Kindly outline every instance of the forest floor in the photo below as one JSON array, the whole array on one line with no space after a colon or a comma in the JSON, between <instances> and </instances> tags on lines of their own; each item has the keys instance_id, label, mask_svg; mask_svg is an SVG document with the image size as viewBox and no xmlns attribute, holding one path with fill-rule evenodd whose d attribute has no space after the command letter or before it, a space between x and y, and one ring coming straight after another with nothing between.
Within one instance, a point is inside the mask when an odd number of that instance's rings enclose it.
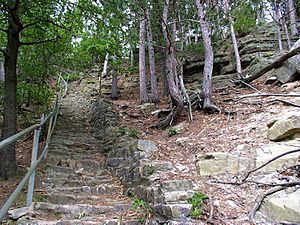
<instances>
[{"instance_id":1,"label":"forest floor","mask_svg":"<svg viewBox=\"0 0 300 225\"><path fill-rule=\"evenodd\" d=\"M170 108L170 102L169 98L163 98L159 105L148 112L141 112L139 105L139 90L138 83L132 84L132 77L121 77L119 81L119 98L113 102L120 116L122 125L138 131L138 138L156 141L159 150L155 158L172 162L177 171L173 173L171 178L190 178L198 181L201 192L205 193L213 198L215 224L250 224L247 215L253 205L258 193L256 188L250 185L235 186L211 183L214 177L203 177L198 174L196 166L197 155L213 152L220 152L233 153L239 151L239 154L254 158L253 151L263 145L271 142L267 139L267 121L289 111L299 110L294 107L284 105L278 102L272 102L276 97L256 97L239 99L240 96L258 92L254 88L230 86L213 90L213 101L222 111L218 114L208 114L198 110L193 112L194 119L192 123L188 122L187 111L173 124L183 123L183 131L170 137L167 130L159 130L151 127L160 121L152 112L161 109ZM31 142L19 143L18 152L18 165L20 173L18 177L7 181L0 181L0 207L9 195L13 191L29 165L31 152ZM262 93L283 94L300 91L300 81L280 86L272 85L265 85L263 79L254 82L250 84ZM92 82L82 80L84 88L91 88ZM284 100L293 101L293 99L285 97ZM231 179L229 175L221 177ZM94 89L98 84L94 83ZM103 97L109 98L109 94Z\"/></svg>"},{"instance_id":2,"label":"forest floor","mask_svg":"<svg viewBox=\"0 0 300 225\"><path fill-rule=\"evenodd\" d=\"M157 159L172 162L177 171L172 174L170 178L178 179L183 178L190 178L199 182L200 191L212 197L214 205L214 212L213 214L216 224L252 224L248 219L248 214L254 204L255 200L263 190L258 190L256 186L252 184L247 184L239 186L212 183L215 179L232 181L233 175L229 174L224 174L220 176L199 176L196 166L197 155L214 152L225 152L253 158L255 150L265 144L273 143L267 139L267 122L273 118L291 111L299 110L300 109L274 101L274 99L281 99L273 96L267 97L238 98L241 96L256 93L258 89L260 93L285 94L300 91L300 81L279 86L277 85L265 85L265 77L251 83L252 87L238 87L233 85L213 90L213 102L221 109L221 113L217 114L208 114L202 111L193 111L194 119L192 123L188 123L188 112L183 113L182 117L175 121L173 125L181 123L183 128L181 132L175 135L169 135L168 129L164 130L153 129L153 125L158 124L159 120L156 114L150 113L159 109L165 109L170 107L170 99L164 98L157 107L148 112L142 112L139 106L139 89L138 85L121 90L118 100L113 101L119 113L123 125L138 130L139 132L138 138L152 140L157 143L159 150L156 156ZM296 98L284 97L280 98L294 103ZM122 78L121 87L127 82L126 78Z\"/></svg>"}]
</instances>

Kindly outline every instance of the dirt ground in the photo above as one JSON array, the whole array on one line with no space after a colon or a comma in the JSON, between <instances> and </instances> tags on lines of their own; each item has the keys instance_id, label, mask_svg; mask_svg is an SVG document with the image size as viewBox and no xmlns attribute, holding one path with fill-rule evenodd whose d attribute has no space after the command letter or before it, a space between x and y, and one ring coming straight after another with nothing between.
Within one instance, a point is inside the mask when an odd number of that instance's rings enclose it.
<instances>
[{"instance_id":1,"label":"dirt ground","mask_svg":"<svg viewBox=\"0 0 300 225\"><path fill-rule=\"evenodd\" d=\"M197 173L196 166L197 155L213 152L223 152L250 157L254 157L252 149L254 150L265 144L271 143L267 138L267 121L290 111L300 110L298 108L281 103L274 99L285 99L283 100L294 102L296 98L286 97L257 97L241 98L241 96L259 92L264 93L285 94L300 91L300 82L295 82L279 86L277 85L264 85L265 78L251 83L252 87L238 87L233 85L222 88L215 89L213 93L213 100L216 105L221 108L221 113L217 114L208 114L201 111L193 111L194 120L191 124L188 121L187 111L179 120L174 121L174 125L183 123L183 130L178 134L171 136L168 134L168 130L159 130L150 127L160 122L156 115L152 113L141 113L139 106L139 91L138 86L121 90L120 99L113 101L119 113L122 123L127 126L139 130L138 138L146 139L155 141L159 147L159 151L156 155L157 159L169 161L173 164L177 171L173 173L171 178L191 178L199 183L200 191L210 196L213 200L214 210L213 215L215 224L252 224L248 219L248 213L251 209L258 195L267 189L258 189L256 185L247 184L238 186L232 185L217 184L213 181L218 180L233 181L233 176L229 174L213 177L202 177ZM170 107L170 101L165 97L158 106L151 111L153 112L160 109L165 109Z\"/></svg>"}]
</instances>

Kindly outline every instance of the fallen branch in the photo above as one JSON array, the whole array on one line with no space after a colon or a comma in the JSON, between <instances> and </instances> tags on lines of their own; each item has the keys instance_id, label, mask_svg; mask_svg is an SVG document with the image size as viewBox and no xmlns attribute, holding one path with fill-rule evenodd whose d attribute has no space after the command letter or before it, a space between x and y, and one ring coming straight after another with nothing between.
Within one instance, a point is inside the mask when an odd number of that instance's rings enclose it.
<instances>
[{"instance_id":1,"label":"fallen branch","mask_svg":"<svg viewBox=\"0 0 300 225\"><path fill-rule=\"evenodd\" d=\"M246 182L245 181L249 176L252 173L256 171L261 169L262 168L266 166L272 162L286 155L291 154L296 152L300 152L300 149L296 149L294 150L288 151L279 155L275 157L258 167L247 172L243 179L242 178L242 182Z\"/></svg>"},{"instance_id":2,"label":"fallen branch","mask_svg":"<svg viewBox=\"0 0 300 225\"><path fill-rule=\"evenodd\" d=\"M300 97L300 94L280 94L264 93L253 93L255 94L250 94L246 95L238 96L238 99L248 98L255 97L268 97L272 96L279 97Z\"/></svg>"},{"instance_id":3,"label":"fallen branch","mask_svg":"<svg viewBox=\"0 0 300 225\"><path fill-rule=\"evenodd\" d=\"M292 102L280 99L275 99L267 101L267 103L271 103L280 102L285 104L288 105L295 107L300 107L300 105L296 104Z\"/></svg>"},{"instance_id":4,"label":"fallen branch","mask_svg":"<svg viewBox=\"0 0 300 225\"><path fill-rule=\"evenodd\" d=\"M208 196L209 197L210 205L210 211L208 219L207 218L207 223L210 224L214 224L213 219L213 213L214 209L213 205L213 201L212 197Z\"/></svg>"},{"instance_id":5,"label":"fallen branch","mask_svg":"<svg viewBox=\"0 0 300 225\"><path fill-rule=\"evenodd\" d=\"M286 183L285 186L282 185L278 187L275 187L269 190L265 193L261 194L255 201L255 203L253 207L249 213L249 218L253 223L254 221L252 220L254 220L256 212L258 211L261 205L266 197L277 192L285 189L289 187L293 187L299 185L300 185L300 182L292 182L290 183Z\"/></svg>"},{"instance_id":6,"label":"fallen branch","mask_svg":"<svg viewBox=\"0 0 300 225\"><path fill-rule=\"evenodd\" d=\"M287 187L276 187L274 188L273 188L269 190L265 193L261 194L255 201L255 203L250 212L249 213L249 218L254 224L254 221L253 221L255 217L256 212L258 211L264 199L268 196L282 190L286 188Z\"/></svg>"},{"instance_id":7,"label":"fallen branch","mask_svg":"<svg viewBox=\"0 0 300 225\"><path fill-rule=\"evenodd\" d=\"M264 67L250 76L245 78L243 81L247 83L249 83L256 79L260 77L271 70L280 66L287 60L292 57L300 53L300 47L297 47L291 51L285 54L284 54L278 58L270 64Z\"/></svg>"}]
</instances>

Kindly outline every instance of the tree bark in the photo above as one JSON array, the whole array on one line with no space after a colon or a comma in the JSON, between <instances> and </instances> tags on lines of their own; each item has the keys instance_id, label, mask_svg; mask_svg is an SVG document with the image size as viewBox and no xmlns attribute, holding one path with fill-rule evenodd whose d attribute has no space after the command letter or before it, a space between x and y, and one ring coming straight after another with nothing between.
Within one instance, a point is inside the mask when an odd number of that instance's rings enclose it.
<instances>
[{"instance_id":1,"label":"tree bark","mask_svg":"<svg viewBox=\"0 0 300 225\"><path fill-rule=\"evenodd\" d=\"M237 40L236 37L234 27L234 22L230 14L229 4L228 0L224 0L225 10L226 13L228 17L230 25L230 32L232 40L233 47L236 61L237 79L241 79L242 71L240 55L239 53Z\"/></svg>"},{"instance_id":2,"label":"tree bark","mask_svg":"<svg viewBox=\"0 0 300 225\"><path fill-rule=\"evenodd\" d=\"M105 78L107 76L108 64L109 57L109 53L106 53L105 60L103 66L103 70L101 76L103 78Z\"/></svg>"},{"instance_id":3,"label":"tree bark","mask_svg":"<svg viewBox=\"0 0 300 225\"><path fill-rule=\"evenodd\" d=\"M140 102L141 104L145 103L149 101L147 90L146 68L145 59L145 39L146 19L144 15L142 15L140 22L140 33L139 37L140 41L139 46L139 66L140 86Z\"/></svg>"},{"instance_id":4,"label":"tree bark","mask_svg":"<svg viewBox=\"0 0 300 225\"><path fill-rule=\"evenodd\" d=\"M174 118L178 117L181 113L183 109L184 105L182 96L181 96L178 88L175 83L174 72L174 68L176 61L174 54L174 47L172 41L172 37L170 37L170 34L167 27L167 23L168 13L170 2L169 0L165 0L164 3L162 22L162 28L164 37L166 44L166 78L172 103L173 109L169 115L165 118L165 120L160 123L158 127L163 129L170 125L171 125L172 122Z\"/></svg>"},{"instance_id":5,"label":"tree bark","mask_svg":"<svg viewBox=\"0 0 300 225\"><path fill-rule=\"evenodd\" d=\"M118 98L118 94L117 79L117 73L115 68L113 66L112 71L112 92L111 97L112 99L116 99Z\"/></svg>"},{"instance_id":6,"label":"tree bark","mask_svg":"<svg viewBox=\"0 0 300 225\"><path fill-rule=\"evenodd\" d=\"M284 54L277 59L275 60L270 64L266 66L260 70L251 75L243 80L244 82L249 83L265 74L266 73L274 68L276 68L282 65L283 63L284 62L290 58L300 53L300 47L298 47L289 52L285 54Z\"/></svg>"},{"instance_id":7,"label":"tree bark","mask_svg":"<svg viewBox=\"0 0 300 225\"><path fill-rule=\"evenodd\" d=\"M15 7L9 11L8 16L8 22L7 45L5 51L4 57L5 63L4 62L5 77L4 94L3 124L1 136L1 140L5 139L16 133L17 115L16 107L17 105L16 101L17 83L17 74L16 69L19 46L20 46L20 34L22 27L18 13L18 2ZM16 158L15 143L13 143L8 146L4 148L0 151L0 179L7 179L15 175L17 170L16 162Z\"/></svg>"},{"instance_id":8,"label":"tree bark","mask_svg":"<svg viewBox=\"0 0 300 225\"><path fill-rule=\"evenodd\" d=\"M280 26L281 26L280 22L280 18L279 5L277 1L278 0L274 0L273 6L274 5L275 21L277 24L277 35L278 41L279 51L282 52L283 50L282 40L281 35L281 31Z\"/></svg>"},{"instance_id":9,"label":"tree bark","mask_svg":"<svg viewBox=\"0 0 300 225\"><path fill-rule=\"evenodd\" d=\"M194 0L196 1L197 11L200 22L200 26L202 34L204 44L205 54L205 58L203 76L203 84L202 88L203 92L203 109L206 110L213 110L214 112L215 107L212 103L212 82L213 60L213 51L211 43L211 40L207 23L205 19L204 7L202 1L198 0Z\"/></svg>"},{"instance_id":10,"label":"tree bark","mask_svg":"<svg viewBox=\"0 0 300 225\"><path fill-rule=\"evenodd\" d=\"M288 2L289 15L290 21L291 33L293 36L297 36L299 33L297 28L296 17L296 10L294 5L294 1L292 0L287 0Z\"/></svg>"},{"instance_id":11,"label":"tree bark","mask_svg":"<svg viewBox=\"0 0 300 225\"><path fill-rule=\"evenodd\" d=\"M149 13L149 9L147 7L146 11L147 25L147 30L148 48L149 57L150 73L151 87L152 101L153 103L157 103L159 102L158 89L157 84L157 80L155 66L155 54L153 44L152 32L151 25L150 17Z\"/></svg>"}]
</instances>

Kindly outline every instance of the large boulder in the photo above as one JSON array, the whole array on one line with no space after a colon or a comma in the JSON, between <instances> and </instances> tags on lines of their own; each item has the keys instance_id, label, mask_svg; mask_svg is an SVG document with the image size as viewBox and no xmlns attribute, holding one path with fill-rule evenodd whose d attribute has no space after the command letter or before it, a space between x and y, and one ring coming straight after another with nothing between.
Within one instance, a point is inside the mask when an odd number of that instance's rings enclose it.
<instances>
[{"instance_id":1,"label":"large boulder","mask_svg":"<svg viewBox=\"0 0 300 225\"><path fill-rule=\"evenodd\" d=\"M285 83L289 82L294 81L300 78L300 55L295 55L283 63L283 65L277 69L274 70L274 74L278 79L280 82ZM293 46L291 49L292 50L298 47L300 47L300 40L298 40Z\"/></svg>"},{"instance_id":2,"label":"large boulder","mask_svg":"<svg viewBox=\"0 0 300 225\"><path fill-rule=\"evenodd\" d=\"M197 167L199 174L203 176L210 175L216 175L220 173L225 173L227 172L235 174L240 173L246 171L255 167L255 161L254 159L230 154L223 152L214 152L216 153L212 153L201 155L199 155L197 159Z\"/></svg>"},{"instance_id":3,"label":"large boulder","mask_svg":"<svg viewBox=\"0 0 300 225\"><path fill-rule=\"evenodd\" d=\"M274 119L268 122L267 127L268 125L268 131L267 135L269 140L275 141L279 141L286 138L290 137L298 133L300 133L300 112L296 111L295 111Z\"/></svg>"},{"instance_id":4,"label":"large boulder","mask_svg":"<svg viewBox=\"0 0 300 225\"><path fill-rule=\"evenodd\" d=\"M256 151L256 167L258 167L279 155L280 155L289 151L295 150L298 149L299 143L299 141L287 141L289 142L285 142L285 145L279 144L281 143L269 144L261 146ZM274 171L282 169L282 168L294 165L297 163L297 159L300 153L299 152L295 152L295 153L285 155L285 156L279 158L279 159L275 160L266 166L261 169L260 171L265 172L274 172Z\"/></svg>"},{"instance_id":5,"label":"large boulder","mask_svg":"<svg viewBox=\"0 0 300 225\"><path fill-rule=\"evenodd\" d=\"M267 198L262 206L262 212L266 214L267 216L276 221L286 221L291 223L292 224L299 224L300 222L300 191L299 189L291 193L286 193L288 192L284 190L279 192L272 195Z\"/></svg>"}]
</instances>

